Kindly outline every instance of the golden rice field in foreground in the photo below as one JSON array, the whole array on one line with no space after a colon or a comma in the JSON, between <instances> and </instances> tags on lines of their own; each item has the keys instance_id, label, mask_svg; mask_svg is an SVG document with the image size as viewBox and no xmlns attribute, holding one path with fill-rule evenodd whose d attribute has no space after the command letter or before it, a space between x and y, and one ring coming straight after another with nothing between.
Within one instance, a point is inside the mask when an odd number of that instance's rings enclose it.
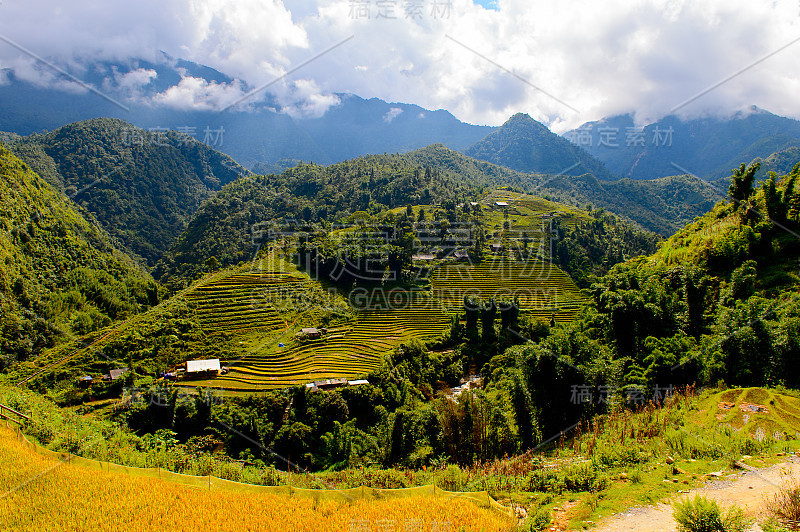
<instances>
[{"instance_id":1,"label":"golden rice field in foreground","mask_svg":"<svg viewBox=\"0 0 800 532\"><path fill-rule=\"evenodd\" d=\"M464 500L428 497L359 500L349 503L308 499L253 492L239 492L222 489L211 491L178 484L156 478L126 476L111 472L88 469L38 454L22 444L11 430L0 426L0 530L5 531L177 531L324 531L438 532L467 530L472 531L495 531L509 529L508 519L495 511Z\"/></svg>"}]
</instances>

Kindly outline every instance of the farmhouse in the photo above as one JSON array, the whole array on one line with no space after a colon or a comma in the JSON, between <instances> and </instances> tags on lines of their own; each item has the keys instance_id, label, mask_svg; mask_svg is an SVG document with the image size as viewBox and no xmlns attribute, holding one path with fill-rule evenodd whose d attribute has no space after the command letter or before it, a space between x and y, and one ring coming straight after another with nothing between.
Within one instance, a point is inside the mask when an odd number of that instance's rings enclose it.
<instances>
[{"instance_id":1,"label":"farmhouse","mask_svg":"<svg viewBox=\"0 0 800 532\"><path fill-rule=\"evenodd\" d=\"M493 253L498 253L504 250L502 244L499 244L495 243L490 245L490 248Z\"/></svg>"},{"instance_id":2,"label":"farmhouse","mask_svg":"<svg viewBox=\"0 0 800 532\"><path fill-rule=\"evenodd\" d=\"M461 379L461 384L458 386L450 389L450 393L452 397L456 397L465 391L469 391L469 390L482 387L483 383L483 379L479 376L475 375L471 375L466 379Z\"/></svg>"},{"instance_id":3,"label":"farmhouse","mask_svg":"<svg viewBox=\"0 0 800 532\"><path fill-rule=\"evenodd\" d=\"M312 328L305 328L301 329L301 335L306 338L312 339L321 338L321 333L319 329L311 327Z\"/></svg>"},{"instance_id":4,"label":"farmhouse","mask_svg":"<svg viewBox=\"0 0 800 532\"><path fill-rule=\"evenodd\" d=\"M116 381L126 373L128 372L128 368L121 368L119 369L114 369L110 370L108 374L103 375L102 380L106 382Z\"/></svg>"},{"instance_id":5,"label":"farmhouse","mask_svg":"<svg viewBox=\"0 0 800 532\"><path fill-rule=\"evenodd\" d=\"M509 206L509 205L507 202L503 201L497 201L494 203L494 207L499 208L505 208Z\"/></svg>"},{"instance_id":6,"label":"farmhouse","mask_svg":"<svg viewBox=\"0 0 800 532\"><path fill-rule=\"evenodd\" d=\"M317 381L310 383L312 390L326 390L336 388L347 385L347 379L343 378L338 378L336 379L329 379L322 381Z\"/></svg>"},{"instance_id":7,"label":"farmhouse","mask_svg":"<svg viewBox=\"0 0 800 532\"><path fill-rule=\"evenodd\" d=\"M220 361L219 359L210 359L206 360L195 360L186 362L186 372L190 377L207 373L214 374L219 374L221 370Z\"/></svg>"}]
</instances>

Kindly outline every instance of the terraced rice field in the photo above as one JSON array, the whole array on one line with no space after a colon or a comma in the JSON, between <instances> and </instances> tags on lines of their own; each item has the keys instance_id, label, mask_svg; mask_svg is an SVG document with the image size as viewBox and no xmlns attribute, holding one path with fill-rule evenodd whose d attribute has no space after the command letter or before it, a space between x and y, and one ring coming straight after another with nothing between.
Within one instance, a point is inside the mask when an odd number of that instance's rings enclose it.
<instances>
[{"instance_id":1,"label":"terraced rice field","mask_svg":"<svg viewBox=\"0 0 800 532\"><path fill-rule=\"evenodd\" d=\"M330 329L322 338L303 341L294 339L283 348L273 347L247 355L241 359L227 362L231 367L230 373L214 379L214 385L230 389L253 390L284 387L316 380L344 377L352 378L380 367L383 355L391 351L402 342L415 338L423 340L438 337L449 325L449 317L429 298L418 298L413 302L393 308L368 309L360 312L356 320L346 326Z\"/></svg>"},{"instance_id":2,"label":"terraced rice field","mask_svg":"<svg viewBox=\"0 0 800 532\"><path fill-rule=\"evenodd\" d=\"M310 281L285 273L258 273L256 274L235 274L200 286L186 294L187 299L195 304L198 319L202 326L209 334L230 333L236 334L255 330L268 331L286 328L288 324L281 318L273 303L276 298L283 298L293 293L302 292Z\"/></svg>"},{"instance_id":3,"label":"terraced rice field","mask_svg":"<svg viewBox=\"0 0 800 532\"><path fill-rule=\"evenodd\" d=\"M586 298L568 276L556 266L546 262L530 260L525 262L509 260L501 257L484 261L478 264L448 264L438 267L433 273L431 278L434 297L440 300L447 310L457 311L462 308L464 296L476 297L482 300L518 298L521 309L538 312L548 319L555 311L558 321L568 321L586 302Z\"/></svg>"}]
</instances>

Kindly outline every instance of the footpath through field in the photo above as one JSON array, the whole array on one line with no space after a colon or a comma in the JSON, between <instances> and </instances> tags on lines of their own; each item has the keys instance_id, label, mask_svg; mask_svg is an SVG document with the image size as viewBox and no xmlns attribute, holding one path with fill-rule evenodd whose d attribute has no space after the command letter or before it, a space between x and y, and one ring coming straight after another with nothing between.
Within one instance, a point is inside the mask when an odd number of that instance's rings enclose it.
<instances>
[{"instance_id":1,"label":"footpath through field","mask_svg":"<svg viewBox=\"0 0 800 532\"><path fill-rule=\"evenodd\" d=\"M770 467L737 473L712 481L704 487L691 490L687 493L652 506L634 507L604 520L594 532L622 532L626 531L649 532L669 532L677 530L677 525L672 516L673 511L671 503L683 497L693 497L697 494L715 500L723 507L736 505L744 509L748 515L760 521L766 518L764 503L765 496L770 496L778 492L785 480L787 474L797 477L800 473L800 457L792 456L786 460ZM750 530L761 531L757 524Z\"/></svg>"}]
</instances>

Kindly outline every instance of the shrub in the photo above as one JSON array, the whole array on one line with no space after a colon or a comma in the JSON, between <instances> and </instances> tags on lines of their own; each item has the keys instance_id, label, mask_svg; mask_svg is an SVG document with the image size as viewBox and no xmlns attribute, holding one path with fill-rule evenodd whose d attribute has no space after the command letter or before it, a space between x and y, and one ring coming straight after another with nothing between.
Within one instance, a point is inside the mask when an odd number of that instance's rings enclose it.
<instances>
[{"instance_id":1,"label":"shrub","mask_svg":"<svg viewBox=\"0 0 800 532\"><path fill-rule=\"evenodd\" d=\"M559 480L557 471L548 468L536 470L527 475L526 480L526 491L535 492L561 492L564 488L563 484Z\"/></svg>"},{"instance_id":2,"label":"shrub","mask_svg":"<svg viewBox=\"0 0 800 532\"><path fill-rule=\"evenodd\" d=\"M596 469L589 464L582 464L571 467L564 472L564 484L567 490L575 492L588 491L599 491L605 488L608 483L607 477L598 473Z\"/></svg>"},{"instance_id":3,"label":"shrub","mask_svg":"<svg viewBox=\"0 0 800 532\"><path fill-rule=\"evenodd\" d=\"M716 502L696 494L694 498L676 502L673 506L673 516L678 524L680 532L743 532L751 526L752 520L746 518L742 509L732 505L726 510L722 510Z\"/></svg>"},{"instance_id":4,"label":"shrub","mask_svg":"<svg viewBox=\"0 0 800 532\"><path fill-rule=\"evenodd\" d=\"M456 465L450 464L445 470L440 482L442 489L449 491L462 491L467 484L468 480L468 474L464 472Z\"/></svg>"},{"instance_id":5,"label":"shrub","mask_svg":"<svg viewBox=\"0 0 800 532\"><path fill-rule=\"evenodd\" d=\"M800 523L800 481L794 478L790 478L775 495L765 497L766 508L776 520L783 524L790 525Z\"/></svg>"},{"instance_id":6,"label":"shrub","mask_svg":"<svg viewBox=\"0 0 800 532\"><path fill-rule=\"evenodd\" d=\"M551 523L551 519L550 512L545 508L538 508L535 513L531 514L526 520L523 525L522 531L538 532L547 529Z\"/></svg>"}]
</instances>

